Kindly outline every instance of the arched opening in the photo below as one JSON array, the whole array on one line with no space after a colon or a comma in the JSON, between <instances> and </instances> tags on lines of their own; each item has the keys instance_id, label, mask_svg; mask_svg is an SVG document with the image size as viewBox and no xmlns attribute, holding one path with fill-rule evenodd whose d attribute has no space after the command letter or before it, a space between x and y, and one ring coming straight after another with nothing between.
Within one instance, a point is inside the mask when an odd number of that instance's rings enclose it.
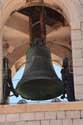
<instances>
[{"instance_id":1,"label":"arched opening","mask_svg":"<svg viewBox=\"0 0 83 125\"><path fill-rule=\"evenodd\" d=\"M53 56L53 61L58 63L60 64L63 62L61 62L64 58L66 55L70 60L71 58L71 44L70 31L70 27L68 23L63 16L58 12L54 10L47 7L46 8L46 15L45 19L46 23L46 34L47 38L46 42L48 46L54 54L56 57ZM26 13L26 8L23 9L18 11L14 13L11 17L7 22L4 28L4 45L6 50L8 54L10 61L11 66L13 62L13 65L17 59L23 55L23 54L25 54L26 50L28 46L26 46L27 45L29 45L29 31L28 27L29 27L28 17ZM16 72L19 68L18 64L22 66L21 62L19 60L19 62L15 64ZM13 32L11 36L10 37L10 32ZM61 60L58 60L57 55L60 59L61 57ZM21 49L24 49L24 51L24 53L23 52ZM21 22L21 21L25 21L25 23ZM24 44L25 46L26 49L25 50L24 48ZM10 59L14 57L14 60ZM19 20L17 19L20 19L20 22ZM60 50L60 52L57 51ZM26 27L27 25L27 29ZM26 42L23 42L24 41Z\"/></svg>"},{"instance_id":2,"label":"arched opening","mask_svg":"<svg viewBox=\"0 0 83 125\"><path fill-rule=\"evenodd\" d=\"M70 59L71 57L72 56L68 53L71 53L66 50L69 49L70 52L72 50L68 48L72 48L71 47L71 42L70 45L66 46L62 45L61 46L60 48L59 46L59 48L56 53L58 53L58 50L63 46L63 47L67 49L61 51L61 53L62 55L62 52L66 52L66 55L70 55ZM7 48L9 52L10 53L11 53L12 49L13 50L15 49L12 47L9 48L11 49ZM54 44L53 43L52 41L50 44L49 42L49 46ZM58 47L60 43L56 43L57 48ZM51 51L54 53L53 51L55 51L55 49L54 47ZM13 64L14 60L13 59L12 63L12 65L11 66L15 64L14 62ZM7 42L6 39L3 41ZM16 55L16 53L12 53L15 55ZM12 57L11 54L10 55L10 57ZM10 30L12 31L11 28ZM21 45L20 48L22 47ZM15 51L17 50L16 48ZM15 13L14 12L14 14L15 14ZM68 22L67 21L67 23L68 23ZM69 29L70 31L70 28ZM62 32L63 32L63 31L62 30ZM15 31L15 33L16 33L16 32ZM71 39L71 38L70 37L70 39ZM55 41L55 40L54 39L54 41ZM25 44L26 46L26 43ZM18 51L17 52L18 54ZM23 55L22 54L22 56L23 56ZM18 57L18 59L19 59L19 58ZM16 60L17 60L17 59L16 58Z\"/></svg>"},{"instance_id":3,"label":"arched opening","mask_svg":"<svg viewBox=\"0 0 83 125\"><path fill-rule=\"evenodd\" d=\"M25 55L26 49L28 46L29 48L29 30L28 32L29 25L28 20L28 16L22 13L17 11L18 12L13 13L10 17L6 23L4 27L3 39L3 43L4 47L6 44L8 48L5 49L7 49L8 57L13 59L10 59L10 63L11 67L15 64L16 61ZM58 12L53 9L50 10L53 10L49 13L52 14L51 13L55 16L51 19L49 17L52 15L49 15L48 20L47 24L46 25L46 29L47 45L51 50L51 52L55 55L59 56L62 60L65 56L70 56L71 50L71 37L70 26L66 19L59 13L59 17L61 16L62 20L58 18L58 19L55 23L55 21L57 17L55 17L57 12L57 16L58 14ZM62 53L58 53L58 50L62 51L60 52ZM20 53L19 49L20 51L21 49L22 53ZM12 33L10 36L11 31ZM59 62L60 64L62 63L60 62ZM47 11L49 12L49 10ZM54 14L55 12L55 15ZM15 58L12 58L13 57Z\"/></svg>"}]
</instances>

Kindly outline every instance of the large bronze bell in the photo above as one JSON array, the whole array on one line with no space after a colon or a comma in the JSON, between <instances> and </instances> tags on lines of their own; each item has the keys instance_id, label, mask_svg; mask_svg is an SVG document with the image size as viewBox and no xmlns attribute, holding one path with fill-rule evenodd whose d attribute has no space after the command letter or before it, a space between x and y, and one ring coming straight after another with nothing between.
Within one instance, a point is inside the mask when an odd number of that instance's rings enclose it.
<instances>
[{"instance_id":1,"label":"large bronze bell","mask_svg":"<svg viewBox=\"0 0 83 125\"><path fill-rule=\"evenodd\" d=\"M37 45L36 43L36 45L28 49L27 57L26 62L26 64L23 76L21 80L19 82L16 89L19 94L24 98L34 100L43 100L53 98L59 96L61 94L62 94L63 89L63 85L59 78L57 76L53 68L51 58L50 51L47 47L42 45ZM40 43L39 40L38 42Z\"/></svg>"},{"instance_id":2,"label":"large bronze bell","mask_svg":"<svg viewBox=\"0 0 83 125\"><path fill-rule=\"evenodd\" d=\"M53 68L50 51L46 46L46 36L44 16L42 7L33 7L33 11L29 11L31 15L30 16L30 28L31 34L30 32L31 38L30 43L30 47L27 52L26 60L26 64L25 68L24 73L21 80L19 82L16 88L17 93L21 95L22 97L26 99L37 100L44 100L54 98L58 96L63 93L63 85L62 81L58 78ZM26 10L28 11L27 8ZM28 13L27 11L26 13Z\"/></svg>"}]
</instances>

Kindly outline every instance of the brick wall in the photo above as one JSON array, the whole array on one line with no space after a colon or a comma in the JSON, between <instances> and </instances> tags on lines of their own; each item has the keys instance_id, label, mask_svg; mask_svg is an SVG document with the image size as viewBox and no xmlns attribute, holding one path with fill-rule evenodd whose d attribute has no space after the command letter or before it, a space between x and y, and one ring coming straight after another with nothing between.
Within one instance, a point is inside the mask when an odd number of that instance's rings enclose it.
<instances>
[{"instance_id":1,"label":"brick wall","mask_svg":"<svg viewBox=\"0 0 83 125\"><path fill-rule=\"evenodd\" d=\"M0 106L0 125L83 125L83 102L74 102L70 103L59 103L43 104L38 104L30 105L26 104L14 105L10 105Z\"/></svg>"}]
</instances>

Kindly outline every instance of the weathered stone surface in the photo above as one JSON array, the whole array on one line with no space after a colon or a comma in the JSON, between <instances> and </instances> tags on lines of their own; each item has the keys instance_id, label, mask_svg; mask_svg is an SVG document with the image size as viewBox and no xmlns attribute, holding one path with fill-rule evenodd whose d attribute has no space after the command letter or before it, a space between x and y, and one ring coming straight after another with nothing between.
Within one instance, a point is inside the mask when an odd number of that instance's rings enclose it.
<instances>
[{"instance_id":1,"label":"weathered stone surface","mask_svg":"<svg viewBox=\"0 0 83 125\"><path fill-rule=\"evenodd\" d=\"M60 111L62 112L57 112L57 119L65 119L66 116L64 111Z\"/></svg>"},{"instance_id":2,"label":"weathered stone surface","mask_svg":"<svg viewBox=\"0 0 83 125\"><path fill-rule=\"evenodd\" d=\"M74 118L79 119L80 119L80 111L67 111L66 114L66 118L69 119L73 119L71 118L76 119Z\"/></svg>"}]
</instances>

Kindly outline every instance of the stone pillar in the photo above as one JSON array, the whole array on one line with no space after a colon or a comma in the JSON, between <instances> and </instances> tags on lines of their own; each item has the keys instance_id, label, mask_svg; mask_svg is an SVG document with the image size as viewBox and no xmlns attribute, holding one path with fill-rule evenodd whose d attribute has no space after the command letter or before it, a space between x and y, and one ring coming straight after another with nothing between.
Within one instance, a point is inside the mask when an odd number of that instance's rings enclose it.
<instances>
[{"instance_id":1,"label":"stone pillar","mask_svg":"<svg viewBox=\"0 0 83 125\"><path fill-rule=\"evenodd\" d=\"M78 29L72 30L72 34L71 32L72 36L72 51L73 61L74 75L74 82L75 92L75 96L76 100L83 100L83 46L82 31L82 26L81 29Z\"/></svg>"},{"instance_id":2,"label":"stone pillar","mask_svg":"<svg viewBox=\"0 0 83 125\"><path fill-rule=\"evenodd\" d=\"M2 87L2 60L3 56L2 51L2 32L0 30L0 104L2 100L3 93L2 90L3 92Z\"/></svg>"},{"instance_id":3,"label":"stone pillar","mask_svg":"<svg viewBox=\"0 0 83 125\"><path fill-rule=\"evenodd\" d=\"M3 33L2 26L3 21L2 18L2 8L4 0L0 0L0 105L2 101L3 92L2 87L2 60L3 56L2 47L3 49L2 44L2 37Z\"/></svg>"}]
</instances>

